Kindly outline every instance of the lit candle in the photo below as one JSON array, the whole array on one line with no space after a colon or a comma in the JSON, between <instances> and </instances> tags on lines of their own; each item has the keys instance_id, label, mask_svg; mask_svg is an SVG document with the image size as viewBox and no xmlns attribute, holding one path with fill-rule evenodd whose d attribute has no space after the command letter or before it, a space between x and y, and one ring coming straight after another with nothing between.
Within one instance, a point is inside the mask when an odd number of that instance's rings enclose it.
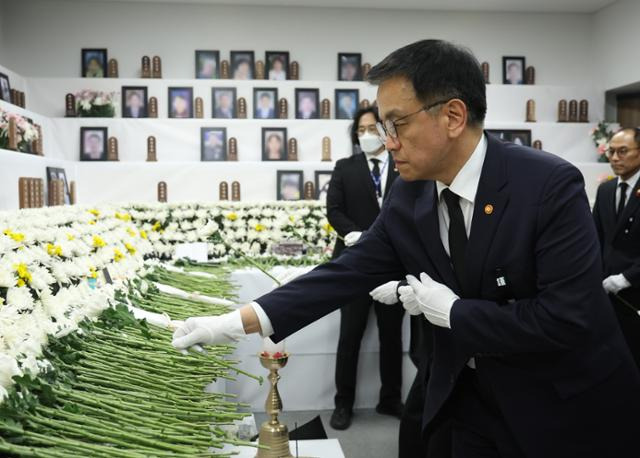
<instances>
[{"instance_id":1,"label":"lit candle","mask_svg":"<svg viewBox=\"0 0 640 458\"><path fill-rule=\"evenodd\" d=\"M283 340L278 343L274 343L269 337L263 339L263 354L265 353L269 356L273 357L275 354L279 354L278 356L285 354L285 341Z\"/></svg>"}]
</instances>

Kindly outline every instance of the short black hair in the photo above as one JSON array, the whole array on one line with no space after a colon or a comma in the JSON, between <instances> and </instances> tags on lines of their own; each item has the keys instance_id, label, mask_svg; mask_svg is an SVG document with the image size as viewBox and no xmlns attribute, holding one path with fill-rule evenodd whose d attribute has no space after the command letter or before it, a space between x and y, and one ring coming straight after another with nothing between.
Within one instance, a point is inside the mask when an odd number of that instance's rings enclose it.
<instances>
[{"instance_id":1,"label":"short black hair","mask_svg":"<svg viewBox=\"0 0 640 458\"><path fill-rule=\"evenodd\" d=\"M444 40L428 39L419 41L401 48L393 52L368 72L367 79L370 83L377 85L393 77L402 76L410 80L419 100L426 105L442 99L448 99L457 98L463 101L468 109L468 125L482 125L486 114L486 86L482 71L479 63L471 51Z\"/></svg>"},{"instance_id":2,"label":"short black hair","mask_svg":"<svg viewBox=\"0 0 640 458\"><path fill-rule=\"evenodd\" d=\"M634 140L636 144L636 146L640 146L640 128L636 127L623 127L616 133L623 132L632 133L634 136Z\"/></svg>"},{"instance_id":3,"label":"short black hair","mask_svg":"<svg viewBox=\"0 0 640 458\"><path fill-rule=\"evenodd\" d=\"M365 108L359 108L354 115L352 124L350 128L350 134L351 140L353 145L359 145L358 132L358 128L361 117L368 113L373 114L377 122L381 121L379 116L378 109L376 105L372 105Z\"/></svg>"}]
</instances>

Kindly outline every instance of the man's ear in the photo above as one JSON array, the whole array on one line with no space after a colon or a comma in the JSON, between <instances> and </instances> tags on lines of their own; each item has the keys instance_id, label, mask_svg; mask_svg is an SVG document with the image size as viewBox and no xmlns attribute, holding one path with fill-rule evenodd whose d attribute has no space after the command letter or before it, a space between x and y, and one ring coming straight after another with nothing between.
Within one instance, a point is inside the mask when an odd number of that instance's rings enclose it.
<instances>
[{"instance_id":1,"label":"man's ear","mask_svg":"<svg viewBox=\"0 0 640 458\"><path fill-rule=\"evenodd\" d=\"M443 109L443 113L447 116L447 120L446 127L451 138L455 138L461 135L467 124L468 116L468 110L466 105L461 99L453 99L447 103Z\"/></svg>"}]
</instances>

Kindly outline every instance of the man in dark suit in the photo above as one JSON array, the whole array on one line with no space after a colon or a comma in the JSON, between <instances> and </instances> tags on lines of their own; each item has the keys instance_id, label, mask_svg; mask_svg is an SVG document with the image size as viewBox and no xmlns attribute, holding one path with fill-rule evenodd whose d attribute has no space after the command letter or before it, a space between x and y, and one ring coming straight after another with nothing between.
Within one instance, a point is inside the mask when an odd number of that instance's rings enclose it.
<instances>
[{"instance_id":1,"label":"man in dark suit","mask_svg":"<svg viewBox=\"0 0 640 458\"><path fill-rule=\"evenodd\" d=\"M470 51L440 40L424 40L397 50L369 71L368 80L379 85L377 97L387 150L391 151L402 179L397 179L375 223L355 245L334 260L232 313L218 317L189 318L174 334L174 347L227 342L255 331L279 341L337 308L338 304L408 272L408 286L399 287L400 298L408 312L424 316L433 325L433 358L430 368L423 417L424 434L428 435L451 418L453 457L638 458L640 450L635 419L640 411L640 377L601 285L602 271L599 243L579 170L561 158L537 150L500 141L482 131L486 108L486 88L479 64Z\"/></svg>"},{"instance_id":2,"label":"man in dark suit","mask_svg":"<svg viewBox=\"0 0 640 458\"><path fill-rule=\"evenodd\" d=\"M351 140L362 152L338 161L332 174L326 201L328 221L342 238L336 241L333 258L337 259L346 247L354 244L376 219L383 201L398 174L390 154L385 149L377 133L376 125L379 121L377 107L362 108L356 113L351 129ZM380 346L380 377L382 382L378 404L376 410L380 413L401 417L403 407L401 399L402 375L402 322L404 311L401 307L392 308L374 301L365 293L341 308L340 334L336 357L335 381L336 385L335 408L330 421L334 429L344 430L350 426L356 390L356 379L360 346L367 323L372 304L377 317Z\"/></svg>"},{"instance_id":3,"label":"man in dark suit","mask_svg":"<svg viewBox=\"0 0 640 458\"><path fill-rule=\"evenodd\" d=\"M612 137L607 154L612 168L617 178L604 183L599 186L593 214L601 245L604 271L603 287L609 296L625 338L638 366L640 366L640 317L638 313L640 307L640 129L636 128L621 129Z\"/></svg>"}]
</instances>

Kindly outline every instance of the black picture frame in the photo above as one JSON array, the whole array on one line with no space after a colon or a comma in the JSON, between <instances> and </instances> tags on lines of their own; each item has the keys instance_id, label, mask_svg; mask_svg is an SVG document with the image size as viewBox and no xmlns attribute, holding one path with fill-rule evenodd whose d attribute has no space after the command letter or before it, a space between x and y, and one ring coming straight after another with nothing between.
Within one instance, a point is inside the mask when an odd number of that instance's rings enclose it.
<instances>
[{"instance_id":1,"label":"black picture frame","mask_svg":"<svg viewBox=\"0 0 640 458\"><path fill-rule=\"evenodd\" d=\"M335 119L345 119L352 120L359 107L359 89L336 89L335 92L334 102L335 114ZM342 102L347 96L350 96L353 102L350 105L350 109L343 107Z\"/></svg>"},{"instance_id":2,"label":"black picture frame","mask_svg":"<svg viewBox=\"0 0 640 458\"><path fill-rule=\"evenodd\" d=\"M265 79L270 80L286 80L290 79L289 70L290 55L288 51L265 51ZM279 59L282 63L282 70L280 71L274 70L274 62ZM281 76L284 72L284 78Z\"/></svg>"},{"instance_id":3,"label":"black picture frame","mask_svg":"<svg viewBox=\"0 0 640 458\"><path fill-rule=\"evenodd\" d=\"M218 50L195 50L195 79L219 79L220 75L220 54ZM212 71L204 65L209 65L213 62L214 63Z\"/></svg>"},{"instance_id":4,"label":"black picture frame","mask_svg":"<svg viewBox=\"0 0 640 458\"><path fill-rule=\"evenodd\" d=\"M236 107L237 97L237 92L235 87L214 87L212 90L212 118L221 119L233 119L237 117ZM221 99L225 95L229 95L229 107L222 106Z\"/></svg>"},{"instance_id":5,"label":"black picture frame","mask_svg":"<svg viewBox=\"0 0 640 458\"><path fill-rule=\"evenodd\" d=\"M230 65L231 79L242 80L251 80L255 78L255 55L254 51L230 51ZM241 73L244 73L245 69L239 69L240 65L245 62L248 64L246 77L242 77Z\"/></svg>"},{"instance_id":6,"label":"black picture frame","mask_svg":"<svg viewBox=\"0 0 640 458\"><path fill-rule=\"evenodd\" d=\"M254 119L277 119L278 99L278 88L253 88L253 115ZM265 95L269 96L270 104L266 111L260 109L262 104L263 96Z\"/></svg>"},{"instance_id":7,"label":"black picture frame","mask_svg":"<svg viewBox=\"0 0 640 458\"><path fill-rule=\"evenodd\" d=\"M50 183L55 179L62 180L64 184L64 203L69 204L71 203L69 187L65 169L56 167L46 167L47 189L50 189Z\"/></svg>"},{"instance_id":8,"label":"black picture frame","mask_svg":"<svg viewBox=\"0 0 640 458\"><path fill-rule=\"evenodd\" d=\"M80 132L80 161L107 161L107 151L108 129L107 127L81 127ZM87 147L97 147L99 145L102 151L88 152ZM94 143L93 138L96 137L91 136L92 133L96 134L97 139ZM91 144L86 140L92 139Z\"/></svg>"},{"instance_id":9,"label":"black picture frame","mask_svg":"<svg viewBox=\"0 0 640 458\"><path fill-rule=\"evenodd\" d=\"M201 127L201 161L227 161L227 129L224 127ZM209 139L214 138L218 140L213 144L209 144ZM212 132L220 135L211 136Z\"/></svg>"},{"instance_id":10,"label":"black picture frame","mask_svg":"<svg viewBox=\"0 0 640 458\"><path fill-rule=\"evenodd\" d=\"M296 119L319 119L319 103L320 105L319 89L315 88L295 88L295 114ZM310 107L305 100L311 100L312 105ZM308 111L308 107L312 109L312 111Z\"/></svg>"},{"instance_id":11,"label":"black picture frame","mask_svg":"<svg viewBox=\"0 0 640 458\"><path fill-rule=\"evenodd\" d=\"M315 191L316 195L315 196L316 200L326 200L326 195L328 188L332 175L332 171L315 171L314 174Z\"/></svg>"},{"instance_id":12,"label":"black picture frame","mask_svg":"<svg viewBox=\"0 0 640 458\"><path fill-rule=\"evenodd\" d=\"M145 86L122 86L121 90L122 98L122 118L148 118L148 88ZM131 102L133 102L133 96L136 95L142 102L141 106L134 110L135 106L131 106Z\"/></svg>"},{"instance_id":13,"label":"black picture frame","mask_svg":"<svg viewBox=\"0 0 640 458\"><path fill-rule=\"evenodd\" d=\"M0 100L2 100L11 103L11 90L10 81L8 75L4 74L5 73L0 73Z\"/></svg>"},{"instance_id":14,"label":"black picture frame","mask_svg":"<svg viewBox=\"0 0 640 458\"><path fill-rule=\"evenodd\" d=\"M526 62L524 56L503 56L502 61L502 68L503 84L514 85L521 85L525 84L525 76ZM515 68L514 72L511 72L510 68ZM519 71L519 79L517 77Z\"/></svg>"},{"instance_id":15,"label":"black picture frame","mask_svg":"<svg viewBox=\"0 0 640 458\"><path fill-rule=\"evenodd\" d=\"M530 147L532 142L532 137L531 130L527 129L487 129L486 132L492 134L502 141L510 142Z\"/></svg>"},{"instance_id":16,"label":"black picture frame","mask_svg":"<svg viewBox=\"0 0 640 458\"><path fill-rule=\"evenodd\" d=\"M288 170L277 170L277 187L276 191L277 195L277 200L282 201L298 201L303 199L303 171L299 170L290 171ZM297 193L297 196L288 194L291 192Z\"/></svg>"},{"instance_id":17,"label":"black picture frame","mask_svg":"<svg viewBox=\"0 0 640 458\"><path fill-rule=\"evenodd\" d=\"M82 71L81 76L87 78L103 78L107 77L107 48L83 48L81 51L81 65ZM95 59L96 65L91 63Z\"/></svg>"},{"instance_id":18,"label":"black picture frame","mask_svg":"<svg viewBox=\"0 0 640 458\"><path fill-rule=\"evenodd\" d=\"M287 161L287 156L288 143L287 134L287 128L277 127L263 127L261 131L262 153L262 161ZM276 153L275 149L276 144L272 143L272 135L279 137L280 147Z\"/></svg>"},{"instance_id":19,"label":"black picture frame","mask_svg":"<svg viewBox=\"0 0 640 458\"><path fill-rule=\"evenodd\" d=\"M193 118L193 87L168 87L168 117L172 119L186 119ZM180 97L186 101L186 106L184 110L174 109L174 105L177 101L177 97Z\"/></svg>"},{"instance_id":20,"label":"black picture frame","mask_svg":"<svg viewBox=\"0 0 640 458\"><path fill-rule=\"evenodd\" d=\"M362 53L338 53L337 61L338 63L338 81L363 81L362 68Z\"/></svg>"}]
</instances>

